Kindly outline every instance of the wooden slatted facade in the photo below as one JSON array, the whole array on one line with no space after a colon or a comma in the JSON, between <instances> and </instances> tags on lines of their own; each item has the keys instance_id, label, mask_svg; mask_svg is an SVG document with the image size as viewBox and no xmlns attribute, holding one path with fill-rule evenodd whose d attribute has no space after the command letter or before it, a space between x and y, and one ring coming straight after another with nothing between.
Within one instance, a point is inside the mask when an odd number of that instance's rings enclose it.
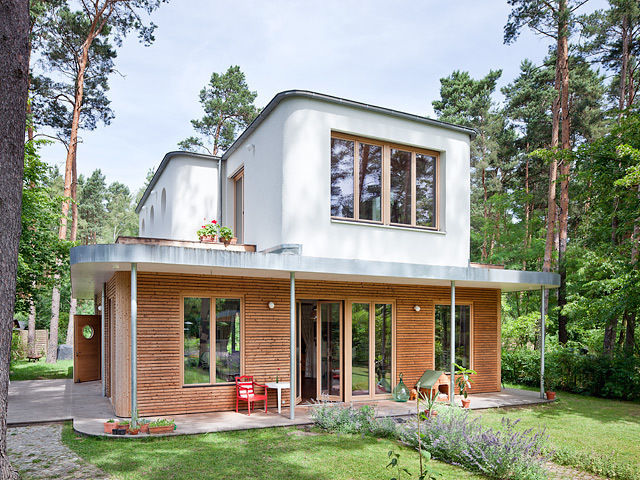
<instances>
[{"instance_id":1,"label":"wooden slatted facade","mask_svg":"<svg viewBox=\"0 0 640 480\"><path fill-rule=\"evenodd\" d=\"M242 351L245 374L254 375L258 382L275 380L276 372L286 382L289 369L289 284L286 279L211 276L138 272L138 408L141 415L178 414L230 410L235 409L235 386L226 384L206 386L183 386L181 378L183 320L181 316L182 296L219 296L243 298L243 333ZM449 287L313 281L296 280L296 296L298 300L359 300L394 299L396 311L395 325L396 379L403 372L406 385L413 386L424 370L434 366L434 320L436 304L449 304ZM107 285L105 307L105 347L107 390L118 416L129 416L130 350L130 272L117 272ZM500 290L456 288L456 302L472 305L472 367L478 372L471 392L500 391ZM270 405L276 407L275 391L269 399ZM268 309L268 302L274 302L276 308ZM421 307L419 313L414 310L415 304Z\"/></svg>"}]
</instances>

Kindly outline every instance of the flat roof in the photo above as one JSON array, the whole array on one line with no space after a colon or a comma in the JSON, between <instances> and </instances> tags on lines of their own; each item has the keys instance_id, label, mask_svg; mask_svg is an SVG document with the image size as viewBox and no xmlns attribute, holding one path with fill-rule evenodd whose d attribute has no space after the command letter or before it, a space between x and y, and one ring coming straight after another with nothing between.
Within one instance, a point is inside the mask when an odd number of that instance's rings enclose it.
<instances>
[{"instance_id":1,"label":"flat roof","mask_svg":"<svg viewBox=\"0 0 640 480\"><path fill-rule=\"evenodd\" d=\"M227 158L236 150L282 101L291 98L299 98L317 100L325 102L377 113L389 116L413 121L454 131L468 135L473 139L477 135L474 129L449 123L418 115L343 98L320 93L306 90L288 90L277 93L273 98L262 110L254 120L242 133L222 156L223 160Z\"/></svg>"},{"instance_id":2,"label":"flat roof","mask_svg":"<svg viewBox=\"0 0 640 480\"><path fill-rule=\"evenodd\" d=\"M137 263L139 272L154 272L277 278L286 279L294 271L297 279L305 280L449 286L453 279L459 287L488 288L510 291L532 290L542 288L559 288L560 276L554 273L507 270L473 267L444 266L303 256L305 255L230 251L225 250L144 244L107 244L72 247L71 252L71 267L72 289L74 298L91 298L100 292L103 284L109 280L116 271L129 271L132 263Z\"/></svg>"}]
</instances>

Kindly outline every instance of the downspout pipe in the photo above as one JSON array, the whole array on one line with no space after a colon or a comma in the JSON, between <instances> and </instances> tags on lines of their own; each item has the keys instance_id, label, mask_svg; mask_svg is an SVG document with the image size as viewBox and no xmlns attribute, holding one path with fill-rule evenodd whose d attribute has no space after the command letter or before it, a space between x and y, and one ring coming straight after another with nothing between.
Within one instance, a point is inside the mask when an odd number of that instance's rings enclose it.
<instances>
[{"instance_id":1,"label":"downspout pipe","mask_svg":"<svg viewBox=\"0 0 640 480\"><path fill-rule=\"evenodd\" d=\"M133 416L137 409L137 264L132 262L131 267L131 322L130 327L131 347L130 345L131 353L131 416Z\"/></svg>"},{"instance_id":2,"label":"downspout pipe","mask_svg":"<svg viewBox=\"0 0 640 480\"><path fill-rule=\"evenodd\" d=\"M546 322L545 299L546 291L544 285L541 289L541 319L540 342L541 357L540 360L540 398L545 399L545 383L544 379L545 371L545 348L546 326Z\"/></svg>"},{"instance_id":3,"label":"downspout pipe","mask_svg":"<svg viewBox=\"0 0 640 480\"><path fill-rule=\"evenodd\" d=\"M223 223L222 213L223 211L222 202L223 198L223 194L222 190L223 186L222 161L222 157L218 157L218 170L219 182L218 205L218 214L219 212L218 218L219 224L222 225Z\"/></svg>"},{"instance_id":4,"label":"downspout pipe","mask_svg":"<svg viewBox=\"0 0 640 480\"><path fill-rule=\"evenodd\" d=\"M455 303L455 281L451 281L451 306L450 329L450 402L452 406L455 405L455 318L456 314Z\"/></svg>"},{"instance_id":5,"label":"downspout pipe","mask_svg":"<svg viewBox=\"0 0 640 480\"><path fill-rule=\"evenodd\" d=\"M290 419L295 420L296 383L297 378L296 375L296 310L295 287L295 272L290 272Z\"/></svg>"}]
</instances>

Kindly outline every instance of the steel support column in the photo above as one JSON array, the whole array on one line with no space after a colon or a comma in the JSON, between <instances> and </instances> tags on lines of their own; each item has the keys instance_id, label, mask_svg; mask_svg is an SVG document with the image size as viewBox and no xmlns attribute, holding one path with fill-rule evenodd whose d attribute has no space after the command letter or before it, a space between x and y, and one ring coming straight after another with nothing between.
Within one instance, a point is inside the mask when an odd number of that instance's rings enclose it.
<instances>
[{"instance_id":1,"label":"steel support column","mask_svg":"<svg viewBox=\"0 0 640 480\"><path fill-rule=\"evenodd\" d=\"M295 390L296 384L296 308L295 285L295 273L290 271L290 380L290 419L295 420L295 406L296 394Z\"/></svg>"},{"instance_id":2,"label":"steel support column","mask_svg":"<svg viewBox=\"0 0 640 480\"><path fill-rule=\"evenodd\" d=\"M451 306L450 329L450 400L451 405L455 405L455 334L455 319L456 315L455 300L455 281L451 281Z\"/></svg>"},{"instance_id":3,"label":"steel support column","mask_svg":"<svg viewBox=\"0 0 640 480\"><path fill-rule=\"evenodd\" d=\"M545 397L544 383L545 361L545 348L546 326L546 322L545 299L546 291L544 287L541 287L541 318L540 341L540 348L541 352L540 365L540 396L543 400Z\"/></svg>"},{"instance_id":4,"label":"steel support column","mask_svg":"<svg viewBox=\"0 0 640 480\"><path fill-rule=\"evenodd\" d=\"M103 397L106 397L106 390L105 367L105 286L104 282L102 286L101 297L101 338L100 336L101 344L101 373L102 393Z\"/></svg>"},{"instance_id":5,"label":"steel support column","mask_svg":"<svg viewBox=\"0 0 640 480\"><path fill-rule=\"evenodd\" d=\"M131 413L132 417L137 408L137 264L132 262L131 267L131 312L130 331L131 343L130 347L131 359Z\"/></svg>"}]
</instances>

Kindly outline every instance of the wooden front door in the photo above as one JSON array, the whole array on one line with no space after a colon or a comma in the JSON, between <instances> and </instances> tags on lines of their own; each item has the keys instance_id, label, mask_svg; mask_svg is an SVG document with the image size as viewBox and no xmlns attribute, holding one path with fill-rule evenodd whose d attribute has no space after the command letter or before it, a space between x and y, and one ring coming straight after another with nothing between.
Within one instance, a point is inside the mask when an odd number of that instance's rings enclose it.
<instances>
[{"instance_id":1,"label":"wooden front door","mask_svg":"<svg viewBox=\"0 0 640 480\"><path fill-rule=\"evenodd\" d=\"M74 318L74 382L81 382L92 381L101 379L101 345L100 316L96 315L76 315Z\"/></svg>"}]
</instances>

